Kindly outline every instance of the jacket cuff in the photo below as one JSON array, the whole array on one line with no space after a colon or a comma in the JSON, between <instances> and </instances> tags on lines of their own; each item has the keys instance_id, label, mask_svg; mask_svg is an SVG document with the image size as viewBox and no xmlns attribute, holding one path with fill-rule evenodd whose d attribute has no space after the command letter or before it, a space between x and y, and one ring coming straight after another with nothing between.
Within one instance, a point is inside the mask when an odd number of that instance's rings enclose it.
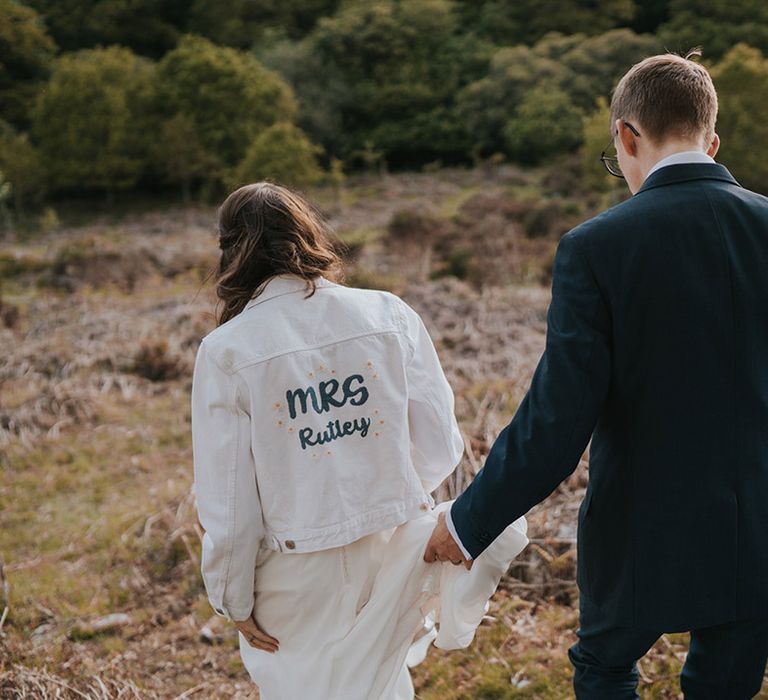
<instances>
[{"instance_id":1,"label":"jacket cuff","mask_svg":"<svg viewBox=\"0 0 768 700\"><path fill-rule=\"evenodd\" d=\"M241 621L249 618L253 610L253 606L247 609L231 609L227 608L222 605L214 605L211 600L211 604L215 613L220 616L230 621Z\"/></svg>"},{"instance_id":2,"label":"jacket cuff","mask_svg":"<svg viewBox=\"0 0 768 700\"><path fill-rule=\"evenodd\" d=\"M445 513L445 520L446 526L454 540L464 555L465 559L469 560L473 558L463 544L456 531L451 514L451 510L449 508Z\"/></svg>"},{"instance_id":3,"label":"jacket cuff","mask_svg":"<svg viewBox=\"0 0 768 700\"><path fill-rule=\"evenodd\" d=\"M453 529L451 533L463 549L467 551L471 558L476 558L492 543L495 538L487 529L478 525L473 519L468 510L467 504L469 500L466 490L454 503L450 510L451 522Z\"/></svg>"}]
</instances>

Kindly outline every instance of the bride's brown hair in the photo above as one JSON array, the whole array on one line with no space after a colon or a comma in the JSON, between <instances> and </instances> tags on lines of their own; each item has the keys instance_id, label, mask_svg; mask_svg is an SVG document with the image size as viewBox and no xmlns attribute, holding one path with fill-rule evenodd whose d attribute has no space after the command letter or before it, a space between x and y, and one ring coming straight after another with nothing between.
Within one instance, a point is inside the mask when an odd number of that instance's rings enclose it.
<instances>
[{"instance_id":1,"label":"bride's brown hair","mask_svg":"<svg viewBox=\"0 0 768 700\"><path fill-rule=\"evenodd\" d=\"M335 281L341 280L341 260L333 245L329 230L320 211L299 193L287 187L267 182L259 182L240 187L227 197L218 209L218 230L221 253L216 276L216 293L223 306L216 315L219 326L241 312L250 299L259 295L272 277L290 273L306 280L308 297L315 293L315 280L319 275Z\"/></svg>"}]
</instances>

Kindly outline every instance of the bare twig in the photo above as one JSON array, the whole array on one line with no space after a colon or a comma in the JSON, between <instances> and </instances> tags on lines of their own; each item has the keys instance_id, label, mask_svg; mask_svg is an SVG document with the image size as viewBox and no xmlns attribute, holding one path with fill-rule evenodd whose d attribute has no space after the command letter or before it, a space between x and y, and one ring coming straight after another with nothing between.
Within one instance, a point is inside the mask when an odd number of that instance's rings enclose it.
<instances>
[{"instance_id":1,"label":"bare twig","mask_svg":"<svg viewBox=\"0 0 768 700\"><path fill-rule=\"evenodd\" d=\"M5 575L4 564L1 558L0 560L0 605L3 609L2 615L0 617L0 629L1 631L9 610L9 584L6 576Z\"/></svg>"},{"instance_id":2,"label":"bare twig","mask_svg":"<svg viewBox=\"0 0 768 700\"><path fill-rule=\"evenodd\" d=\"M182 700L185 698L189 697L200 690L210 685L210 682L204 682L187 690L181 694L175 697L174 700Z\"/></svg>"}]
</instances>

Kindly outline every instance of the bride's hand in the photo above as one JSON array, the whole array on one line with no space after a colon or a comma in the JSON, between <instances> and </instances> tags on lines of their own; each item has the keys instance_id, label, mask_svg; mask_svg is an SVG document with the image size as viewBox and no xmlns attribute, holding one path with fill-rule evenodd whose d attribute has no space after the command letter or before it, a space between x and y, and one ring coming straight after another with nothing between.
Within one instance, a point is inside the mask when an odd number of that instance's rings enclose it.
<instances>
[{"instance_id":1,"label":"bride's hand","mask_svg":"<svg viewBox=\"0 0 768 700\"><path fill-rule=\"evenodd\" d=\"M279 644L278 640L261 630L252 614L249 618L241 621L233 621L240 633L242 633L249 645L255 648L269 652L274 654L279 648Z\"/></svg>"}]
</instances>

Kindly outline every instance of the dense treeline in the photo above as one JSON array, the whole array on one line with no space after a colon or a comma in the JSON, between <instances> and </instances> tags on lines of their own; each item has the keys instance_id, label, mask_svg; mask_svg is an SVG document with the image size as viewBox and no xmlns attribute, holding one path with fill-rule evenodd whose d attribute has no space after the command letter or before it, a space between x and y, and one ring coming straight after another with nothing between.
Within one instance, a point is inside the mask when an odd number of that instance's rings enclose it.
<instances>
[{"instance_id":1,"label":"dense treeline","mask_svg":"<svg viewBox=\"0 0 768 700\"><path fill-rule=\"evenodd\" d=\"M441 163L470 163L490 157L534 165L580 149L590 152L607 139L606 101L616 80L629 66L650 53L702 45L721 97L719 131L724 143L721 158L747 186L768 190L768 165L754 145L768 128L760 117L768 103L768 2L748 0L735 4L719 0L515 0L235 0L229 3L171 0L0 0L0 196L8 196L17 211L38 202L47 194L99 191L108 193L135 188L178 187L187 198L195 192L205 196L250 179L272 177L302 185L340 176L342 169L419 167Z\"/></svg>"}]
</instances>

